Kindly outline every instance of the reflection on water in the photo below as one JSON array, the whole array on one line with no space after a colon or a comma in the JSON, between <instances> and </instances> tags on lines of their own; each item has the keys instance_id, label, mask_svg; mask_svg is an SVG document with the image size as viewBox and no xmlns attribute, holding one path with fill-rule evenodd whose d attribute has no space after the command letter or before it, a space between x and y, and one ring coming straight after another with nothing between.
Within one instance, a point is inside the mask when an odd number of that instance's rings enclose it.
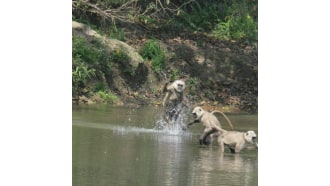
<instances>
[{"instance_id":1,"label":"reflection on water","mask_svg":"<svg viewBox=\"0 0 330 186\"><path fill-rule=\"evenodd\" d=\"M107 106L83 106L81 107L73 107L73 140L72 144L73 148L73 185L82 186L115 185L236 185L242 185L253 186L258 184L258 163L257 152L254 150L244 150L239 154L230 154L228 150L224 153L220 153L216 145L209 147L202 147L198 145L198 138L202 130L202 126L197 126L190 129L186 132L178 131L158 130L155 124L159 120L161 112L156 108L115 108ZM249 129L257 131L257 116L245 115L229 115L236 129L240 129L244 130Z\"/></svg>"},{"instance_id":2,"label":"reflection on water","mask_svg":"<svg viewBox=\"0 0 330 186\"><path fill-rule=\"evenodd\" d=\"M235 185L239 186L244 185L257 185L257 168L256 155L254 152L252 157L246 157L246 154L236 154L222 153L219 149L205 148L200 148L198 159L197 159L192 163L190 168L192 173L190 185Z\"/></svg>"}]
</instances>

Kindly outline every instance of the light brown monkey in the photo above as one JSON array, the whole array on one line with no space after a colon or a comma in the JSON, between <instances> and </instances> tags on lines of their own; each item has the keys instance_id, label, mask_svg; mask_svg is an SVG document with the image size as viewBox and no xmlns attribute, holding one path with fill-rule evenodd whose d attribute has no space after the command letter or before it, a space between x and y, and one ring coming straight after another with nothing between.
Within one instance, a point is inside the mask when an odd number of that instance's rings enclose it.
<instances>
[{"instance_id":1,"label":"light brown monkey","mask_svg":"<svg viewBox=\"0 0 330 186\"><path fill-rule=\"evenodd\" d=\"M211 112L206 111L200 107L195 107L192 112L194 119L194 121L188 124L187 127L188 127L193 124L199 122L201 122L205 128L201 136L200 137L200 144L206 144L202 141L207 141L210 145L212 143L212 139L218 135L214 132L213 131L210 137L210 134L206 136L213 128L217 129L219 132L221 129L221 125L219 121L214 114L214 113L218 113L222 114L227 121L233 130L233 126L231 122L227 116L222 112L217 110ZM206 140L205 139L205 138L209 138Z\"/></svg>"},{"instance_id":2,"label":"light brown monkey","mask_svg":"<svg viewBox=\"0 0 330 186\"><path fill-rule=\"evenodd\" d=\"M242 149L246 147L248 143L251 144L255 145L256 148L258 148L258 143L257 145L256 138L257 136L255 132L250 130L251 131L244 132L232 131L228 131L221 128L213 128L213 129L207 132L202 140L203 143L207 144L209 140L208 138L210 138L209 136L213 134L217 134L218 136L218 143L220 147L221 152L224 152L224 146L227 146L230 150L231 153L239 153Z\"/></svg>"},{"instance_id":3,"label":"light brown monkey","mask_svg":"<svg viewBox=\"0 0 330 186\"><path fill-rule=\"evenodd\" d=\"M185 88L185 82L181 80L175 80L172 84L168 85L168 83L165 84L164 91L166 91L166 94L162 102L162 105L165 106L169 102L174 103L178 102L182 102L183 100L183 92Z\"/></svg>"},{"instance_id":4,"label":"light brown monkey","mask_svg":"<svg viewBox=\"0 0 330 186\"><path fill-rule=\"evenodd\" d=\"M165 96L163 99L162 104L164 108L165 106L165 111L164 118L168 124L172 127L182 110L185 103L184 102L184 96L183 92L185 88L185 82L182 80L175 80L174 82L169 85L166 83L163 91L166 92Z\"/></svg>"}]
</instances>

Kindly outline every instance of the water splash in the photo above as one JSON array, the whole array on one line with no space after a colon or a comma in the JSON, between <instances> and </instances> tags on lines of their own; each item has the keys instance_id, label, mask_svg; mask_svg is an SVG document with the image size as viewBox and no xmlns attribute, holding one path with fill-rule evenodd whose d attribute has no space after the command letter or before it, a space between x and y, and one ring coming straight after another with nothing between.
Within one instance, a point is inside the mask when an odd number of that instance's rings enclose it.
<instances>
[{"instance_id":1,"label":"water splash","mask_svg":"<svg viewBox=\"0 0 330 186\"><path fill-rule=\"evenodd\" d=\"M162 118L156 121L154 128L154 130L158 130L163 131L172 135L180 135L185 133L186 132L182 129L186 127L187 121L187 112L183 110L178 116L177 120L172 122L174 123L172 125L170 124Z\"/></svg>"},{"instance_id":2,"label":"water splash","mask_svg":"<svg viewBox=\"0 0 330 186\"><path fill-rule=\"evenodd\" d=\"M99 129L112 130L114 133L124 135L131 133L137 134L152 133L157 134L176 135L180 135L184 132L183 131L178 129L174 130L172 130L166 129L164 123L158 125L160 126L162 125L165 127L164 128L159 127L157 128L145 128L141 127L129 126L125 124L124 126L122 125L111 125L107 123L103 123L89 122L79 120L75 120L73 123L73 125L83 127L94 128ZM161 121L158 122L161 123Z\"/></svg>"},{"instance_id":3,"label":"water splash","mask_svg":"<svg viewBox=\"0 0 330 186\"><path fill-rule=\"evenodd\" d=\"M133 133L137 134L144 133L152 133L159 132L161 131L156 131L153 129L143 128L128 126L122 127L124 126L114 126L110 129L114 131L114 133L120 134L125 135L123 134Z\"/></svg>"},{"instance_id":4,"label":"water splash","mask_svg":"<svg viewBox=\"0 0 330 186\"><path fill-rule=\"evenodd\" d=\"M157 135L159 134L169 136L182 136L189 135L189 131L184 131L183 128L187 123L187 116L189 115L186 106L181 112L178 116L176 120L171 127L162 117L162 112L159 112L159 110L154 110L154 113L159 113L154 115L154 118L150 118L150 120L142 120L138 122L136 121L137 117L133 114L136 110L134 108L129 110L127 114L127 120L122 123L117 123L111 124L107 123L93 122L82 121L78 119L73 119L73 125L83 126L84 127L112 130L114 133L122 135L131 134L138 134L136 135L147 133L153 133ZM152 124L150 128L146 127ZM140 126L133 126L138 124ZM140 127L142 126L147 126L145 127Z\"/></svg>"}]
</instances>

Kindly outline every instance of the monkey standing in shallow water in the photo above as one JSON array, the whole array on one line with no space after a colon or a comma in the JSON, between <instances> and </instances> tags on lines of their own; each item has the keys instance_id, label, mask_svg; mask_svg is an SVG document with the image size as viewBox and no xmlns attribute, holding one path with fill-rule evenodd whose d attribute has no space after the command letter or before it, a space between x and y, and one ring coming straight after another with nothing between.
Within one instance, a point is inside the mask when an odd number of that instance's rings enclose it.
<instances>
[{"instance_id":1,"label":"monkey standing in shallow water","mask_svg":"<svg viewBox=\"0 0 330 186\"><path fill-rule=\"evenodd\" d=\"M220 129L213 128L207 132L202 140L203 145L204 144L208 146L209 142L210 135L215 134L213 133L217 134L219 147L220 147L221 152L224 152L224 146L228 147L231 153L238 153L248 145L246 144L251 144L255 146L257 150L258 149L258 145L256 141L257 136L255 132L251 130L246 132L230 131L225 130L220 128Z\"/></svg>"},{"instance_id":2,"label":"monkey standing in shallow water","mask_svg":"<svg viewBox=\"0 0 330 186\"><path fill-rule=\"evenodd\" d=\"M231 127L233 130L233 126L231 123L229 119L223 112L215 110L216 111L209 112L200 107L195 107L192 112L194 119L194 121L186 125L187 128L191 125L198 122L201 122L205 128L201 136L200 137L200 142L201 146L203 144L207 145L212 143L213 139L214 138L218 137L219 134L214 132L210 133L213 129L217 129L217 131L221 131L221 125L219 121L214 114L215 113L220 113L226 119L228 123Z\"/></svg>"},{"instance_id":3,"label":"monkey standing in shallow water","mask_svg":"<svg viewBox=\"0 0 330 186\"><path fill-rule=\"evenodd\" d=\"M162 104L165 109L165 111L164 118L169 125L170 128L173 128L174 124L182 110L184 105L184 96L183 92L185 88L185 82L182 80L175 80L172 84L168 85L168 83L166 83L163 91L166 92L165 96L162 102Z\"/></svg>"},{"instance_id":4,"label":"monkey standing in shallow water","mask_svg":"<svg viewBox=\"0 0 330 186\"><path fill-rule=\"evenodd\" d=\"M247 143L254 144L257 149L258 145L256 141L256 135L254 131L241 132L235 131L229 131L222 129L219 121L214 115L214 113L219 113L223 115L233 130L233 127L229 119L225 115L225 114L220 111L216 110L210 113L206 111L200 107L195 107L192 112L194 117L194 121L188 124L187 127L197 122L201 122L205 128L199 140L201 145L210 145L215 137L216 138L220 147L221 152L224 152L224 146L228 147L232 153L238 153L249 144Z\"/></svg>"}]
</instances>

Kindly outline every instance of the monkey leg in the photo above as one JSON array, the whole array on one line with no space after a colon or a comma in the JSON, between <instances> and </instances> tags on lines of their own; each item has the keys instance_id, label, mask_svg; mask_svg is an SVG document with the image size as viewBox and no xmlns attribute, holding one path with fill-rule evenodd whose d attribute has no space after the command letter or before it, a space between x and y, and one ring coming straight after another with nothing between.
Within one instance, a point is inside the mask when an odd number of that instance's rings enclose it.
<instances>
[{"instance_id":1,"label":"monkey leg","mask_svg":"<svg viewBox=\"0 0 330 186\"><path fill-rule=\"evenodd\" d=\"M206 138L207 134L208 131L204 132L203 132L199 139L199 141L200 145L204 145L204 142L205 138ZM205 144L205 145L209 145L207 144Z\"/></svg>"},{"instance_id":2,"label":"monkey leg","mask_svg":"<svg viewBox=\"0 0 330 186\"><path fill-rule=\"evenodd\" d=\"M174 126L182 110L182 104L178 103L180 104L176 104L170 103L172 104L168 104L165 111L166 122L168 125L171 130Z\"/></svg>"},{"instance_id":3,"label":"monkey leg","mask_svg":"<svg viewBox=\"0 0 330 186\"><path fill-rule=\"evenodd\" d=\"M218 135L218 139L217 139L219 147L220 152L222 152L223 154L224 150L224 146L226 145L223 140L221 135L224 135L222 134L221 133L219 137Z\"/></svg>"},{"instance_id":4,"label":"monkey leg","mask_svg":"<svg viewBox=\"0 0 330 186\"><path fill-rule=\"evenodd\" d=\"M244 145L244 143L237 143L235 147L235 152L238 153L243 149Z\"/></svg>"},{"instance_id":5,"label":"monkey leg","mask_svg":"<svg viewBox=\"0 0 330 186\"><path fill-rule=\"evenodd\" d=\"M226 145L229 149L231 153L235 153L236 151L234 148L229 145L226 144Z\"/></svg>"},{"instance_id":6,"label":"monkey leg","mask_svg":"<svg viewBox=\"0 0 330 186\"><path fill-rule=\"evenodd\" d=\"M172 111L172 118L175 122L177 120L181 112L183 107L182 104L183 103L175 103L173 108Z\"/></svg>"},{"instance_id":7,"label":"monkey leg","mask_svg":"<svg viewBox=\"0 0 330 186\"><path fill-rule=\"evenodd\" d=\"M175 109L173 105L171 104L167 104L165 108L164 119L168 125L170 129L173 127L174 122L173 117L174 119L175 110L173 109Z\"/></svg>"},{"instance_id":8,"label":"monkey leg","mask_svg":"<svg viewBox=\"0 0 330 186\"><path fill-rule=\"evenodd\" d=\"M210 145L212 142L214 137L218 136L214 134L218 132L215 128L211 128L213 129L205 130L200 137L200 140L199 141L201 145Z\"/></svg>"},{"instance_id":9,"label":"monkey leg","mask_svg":"<svg viewBox=\"0 0 330 186\"><path fill-rule=\"evenodd\" d=\"M174 114L174 120L176 121L177 120L179 115L180 115L181 111L181 109L177 110L176 110Z\"/></svg>"},{"instance_id":10,"label":"monkey leg","mask_svg":"<svg viewBox=\"0 0 330 186\"><path fill-rule=\"evenodd\" d=\"M224 144L221 139L220 142L218 139L219 148L222 153L224 152ZM220 136L219 138L221 138Z\"/></svg>"},{"instance_id":11,"label":"monkey leg","mask_svg":"<svg viewBox=\"0 0 330 186\"><path fill-rule=\"evenodd\" d=\"M212 140L211 136L206 136L201 140L201 138L199 141L201 146L202 145L208 145L212 144Z\"/></svg>"}]
</instances>

